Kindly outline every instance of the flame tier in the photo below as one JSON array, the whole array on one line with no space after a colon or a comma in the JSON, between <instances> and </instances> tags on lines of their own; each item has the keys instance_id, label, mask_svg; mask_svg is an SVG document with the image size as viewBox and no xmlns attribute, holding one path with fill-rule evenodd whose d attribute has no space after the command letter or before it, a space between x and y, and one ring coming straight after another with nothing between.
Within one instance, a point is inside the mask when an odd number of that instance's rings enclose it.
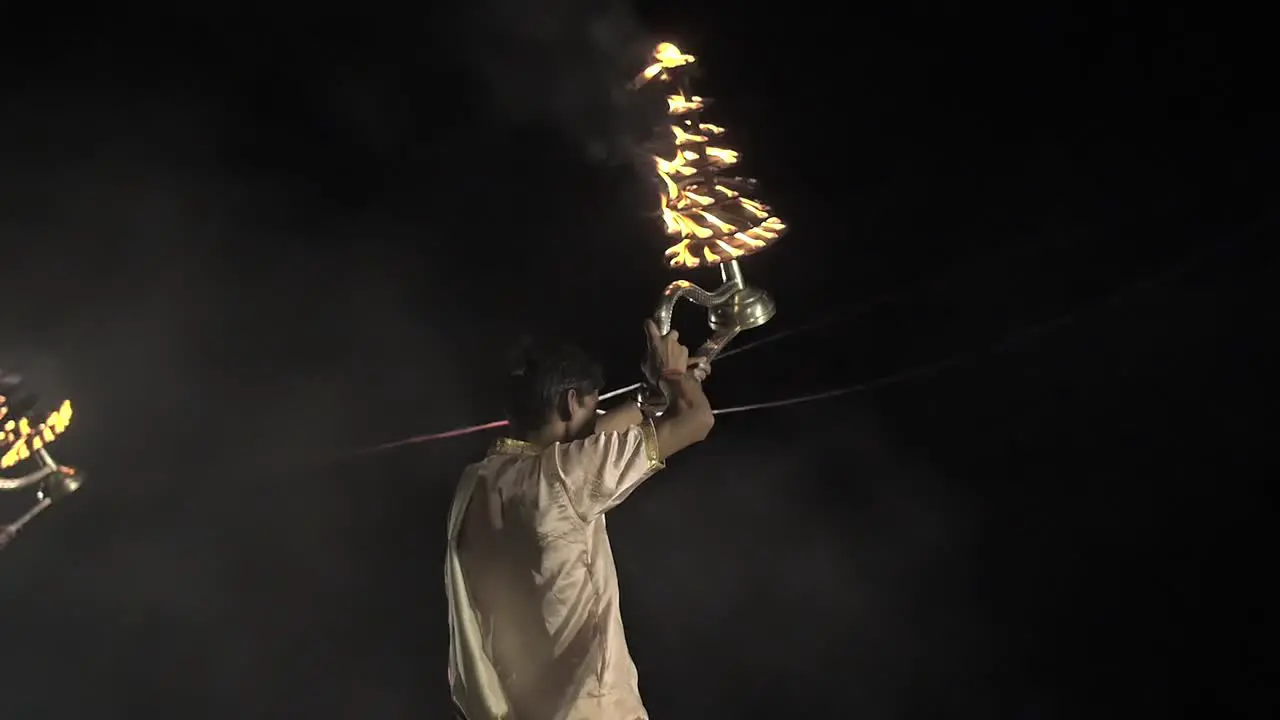
<instances>
[{"instance_id":1,"label":"flame tier","mask_svg":"<svg viewBox=\"0 0 1280 720\"><path fill-rule=\"evenodd\" d=\"M719 139L725 132L724 128L702 121L700 116L710 100L688 93L682 72L696 62L694 56L685 54L670 43L661 43L652 53L653 62L633 81L633 89L653 82L663 83L672 90L666 96L667 122L659 128L652 144L655 170L661 185L660 202L666 234L676 240L665 252L671 267L690 269L736 259L762 250L781 238L787 227L768 207L754 198L756 181L750 178L726 177L720 174L738 163L738 153L724 146Z\"/></svg>"},{"instance_id":2,"label":"flame tier","mask_svg":"<svg viewBox=\"0 0 1280 720\"><path fill-rule=\"evenodd\" d=\"M31 457L32 453L51 444L67 430L71 420L73 409L69 400L63 402L61 406L49 414L45 421L35 424L25 417L11 415L9 406L5 397L0 394L0 452L0 468L7 469Z\"/></svg>"}]
</instances>

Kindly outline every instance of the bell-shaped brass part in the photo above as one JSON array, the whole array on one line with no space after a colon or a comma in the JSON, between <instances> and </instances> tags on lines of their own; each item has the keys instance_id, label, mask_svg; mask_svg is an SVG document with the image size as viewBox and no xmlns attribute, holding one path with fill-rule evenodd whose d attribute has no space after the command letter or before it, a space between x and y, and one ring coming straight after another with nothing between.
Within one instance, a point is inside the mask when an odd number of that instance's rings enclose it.
<instances>
[{"instance_id":1,"label":"bell-shaped brass part","mask_svg":"<svg viewBox=\"0 0 1280 720\"><path fill-rule=\"evenodd\" d=\"M81 488L86 476L74 468L57 464L49 455L46 449L40 447L34 454L42 466L40 470L25 477L10 480L8 490L18 489L38 483L37 502L17 519L0 528L0 550L11 542L22 528L61 499Z\"/></svg>"},{"instance_id":2,"label":"bell-shaped brass part","mask_svg":"<svg viewBox=\"0 0 1280 720\"><path fill-rule=\"evenodd\" d=\"M58 466L56 470L44 480L39 491L39 498L48 498L55 502L79 489L85 480L85 476L73 468L65 466Z\"/></svg>"},{"instance_id":3,"label":"bell-shaped brass part","mask_svg":"<svg viewBox=\"0 0 1280 720\"><path fill-rule=\"evenodd\" d=\"M776 303L768 293L755 287L746 286L723 303L710 308L708 315L709 324L713 331L729 331L740 332L760 327L772 319L776 312Z\"/></svg>"}]
</instances>

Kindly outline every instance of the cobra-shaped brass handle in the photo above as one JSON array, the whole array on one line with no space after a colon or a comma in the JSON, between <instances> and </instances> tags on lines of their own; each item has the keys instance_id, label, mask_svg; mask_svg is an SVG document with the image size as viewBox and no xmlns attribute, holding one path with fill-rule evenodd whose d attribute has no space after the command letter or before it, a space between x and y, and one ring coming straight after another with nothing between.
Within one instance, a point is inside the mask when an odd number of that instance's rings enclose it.
<instances>
[{"instance_id":1,"label":"cobra-shaped brass handle","mask_svg":"<svg viewBox=\"0 0 1280 720\"><path fill-rule=\"evenodd\" d=\"M720 264L723 283L716 291L710 292L687 281L677 280L666 287L654 316L655 323L662 334L670 332L675 309L680 300L684 299L708 309L708 321L713 333L692 356L705 358L709 362L715 359L740 332L758 327L768 322L776 313L776 303L765 291L746 285L738 261L734 260ZM648 415L660 416L670 401L659 386L647 385L639 393L637 400Z\"/></svg>"},{"instance_id":2,"label":"cobra-shaped brass handle","mask_svg":"<svg viewBox=\"0 0 1280 720\"><path fill-rule=\"evenodd\" d=\"M35 457L41 465L40 469L20 478L0 477L0 491L14 491L33 486L37 487L36 496L36 503L21 516L0 529L0 550L4 549L25 525L63 498L78 490L84 482L84 475L72 467L58 465L45 449L41 448L35 452Z\"/></svg>"},{"instance_id":3,"label":"cobra-shaped brass handle","mask_svg":"<svg viewBox=\"0 0 1280 720\"><path fill-rule=\"evenodd\" d=\"M713 360L738 333L761 326L769 321L776 314L776 303L765 291L745 284L738 261L734 260L720 265L723 283L716 291L710 292L683 280L674 281L665 289L654 318L660 332L664 334L670 332L676 305L682 298L708 309L708 322L714 334L693 355Z\"/></svg>"}]
</instances>

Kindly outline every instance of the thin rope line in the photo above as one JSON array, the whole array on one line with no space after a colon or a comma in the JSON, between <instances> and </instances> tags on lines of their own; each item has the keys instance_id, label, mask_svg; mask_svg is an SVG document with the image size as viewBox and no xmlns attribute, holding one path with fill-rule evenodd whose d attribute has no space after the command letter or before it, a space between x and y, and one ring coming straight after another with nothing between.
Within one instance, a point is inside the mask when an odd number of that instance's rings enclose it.
<instances>
[{"instance_id":1,"label":"thin rope line","mask_svg":"<svg viewBox=\"0 0 1280 720\"><path fill-rule=\"evenodd\" d=\"M1039 336L1048 334L1076 320L1079 315L1117 304L1140 291L1153 289L1178 277L1196 266L1196 261L1215 248L1220 248L1231 243L1219 243L1188 253L1185 257L1146 277L1130 283L1096 301L1084 303L1056 317L1027 327L1006 335L982 349L959 352L940 360L865 382L821 392L772 401L729 407L712 411L718 415L781 407L827 399L867 391L937 373L984 354L997 355ZM1241 234L1236 239L1248 236L1261 222Z\"/></svg>"},{"instance_id":2,"label":"thin rope line","mask_svg":"<svg viewBox=\"0 0 1280 720\"><path fill-rule=\"evenodd\" d=\"M717 409L712 412L718 415L773 408L816 401L871 390L939 372L985 353L998 354L1035 336L1049 332L1072 321L1091 305L1103 306L1115 303L1136 290L1157 285L1174 277L1193 265L1193 261L1215 248L1232 243L1215 243L1196 251L1147 278L1133 282L1097 302L1084 304L1053 319L1007 335L982 349L961 352L940 360L862 383L821 392L772 401ZM937 278L930 276L818 320L781 331L722 353L719 359L762 346L789 336L825 326L843 317L860 314ZM358 452L370 453L433 440L452 438L507 426L509 421L502 420L430 434L415 436L371 447ZM600 400L610 399L643 386L639 382L601 394ZM1266 222L1266 218L1253 224L1234 239L1244 238Z\"/></svg>"},{"instance_id":3,"label":"thin rope line","mask_svg":"<svg viewBox=\"0 0 1280 720\"><path fill-rule=\"evenodd\" d=\"M505 426L509 424L507 420L503 420L472 426L459 428L442 432L415 436L363 449L359 453L364 454L377 452L407 445L441 439L456 437Z\"/></svg>"},{"instance_id":4,"label":"thin rope line","mask_svg":"<svg viewBox=\"0 0 1280 720\"><path fill-rule=\"evenodd\" d=\"M720 354L716 361L722 360L745 351L755 349L790 336L823 327L843 318L860 315L935 278L931 276L925 279L913 281L897 289L858 303L850 307L838 311L818 320L777 332L754 341L737 346ZM501 420L463 427L442 432L412 436L403 439L365 448L358 454L366 454L429 441L457 437L507 426L510 422ZM641 381L600 394L599 401L608 400L643 387ZM733 412L732 408L722 412Z\"/></svg>"},{"instance_id":5,"label":"thin rope line","mask_svg":"<svg viewBox=\"0 0 1280 720\"><path fill-rule=\"evenodd\" d=\"M938 372L972 357L981 354L981 350L958 353L945 359L866 382L822 392L778 400L723 408L713 410L713 414L720 415L780 407L826 399L857 392L870 390ZM507 426L509 421L503 420L436 433L416 436L370 448L363 452L369 453L434 440L452 438ZM1009 336L992 344L989 348L1001 352L1016 341L1022 341L1047 330L1051 326L1068 322L1071 318L1070 314ZM601 400L639 387L637 384L601 395Z\"/></svg>"},{"instance_id":6,"label":"thin rope line","mask_svg":"<svg viewBox=\"0 0 1280 720\"><path fill-rule=\"evenodd\" d=\"M816 393L778 400L713 410L713 414L726 414L781 407L832 398L854 393L867 391L937 373L987 352L1000 353L1013 345L1049 331L1055 327L1072 321L1072 313L1002 338L984 349L960 352L946 358L858 384Z\"/></svg>"}]
</instances>

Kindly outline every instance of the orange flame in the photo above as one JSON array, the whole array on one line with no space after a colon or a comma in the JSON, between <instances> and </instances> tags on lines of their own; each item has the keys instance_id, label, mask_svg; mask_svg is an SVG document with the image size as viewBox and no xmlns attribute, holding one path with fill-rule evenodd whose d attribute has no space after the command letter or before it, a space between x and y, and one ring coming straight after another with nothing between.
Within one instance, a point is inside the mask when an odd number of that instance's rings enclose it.
<instances>
[{"instance_id":1,"label":"orange flame","mask_svg":"<svg viewBox=\"0 0 1280 720\"><path fill-rule=\"evenodd\" d=\"M697 59L693 56L682 53L674 44L664 42L657 45L652 54L654 62L645 68L633 81L632 86L638 87L657 77L663 80L667 79L666 70L691 64Z\"/></svg>"},{"instance_id":2,"label":"orange flame","mask_svg":"<svg viewBox=\"0 0 1280 720\"><path fill-rule=\"evenodd\" d=\"M651 63L633 80L632 87L637 88L652 80L677 83L676 91L666 96L669 125L658 141L670 150L654 156L654 166L661 184L659 200L666 234L677 240L664 253L672 267L693 269L705 264L713 265L757 252L779 239L787 226L763 204L746 196L755 186L751 179L719 177L720 172L738 163L739 152L709 143L725 133L724 127L699 121L697 113L705 109L707 102L703 97L687 94L674 70L692 65L696 58L681 51L673 44L663 42L654 49Z\"/></svg>"},{"instance_id":3,"label":"orange flame","mask_svg":"<svg viewBox=\"0 0 1280 720\"><path fill-rule=\"evenodd\" d=\"M60 407L49 414L45 421L33 427L27 418L8 418L9 409L4 396L0 396L0 443L0 447L7 447L0 461L0 469L7 469L29 458L33 452L50 445L69 428L73 412L70 400L65 400Z\"/></svg>"}]
</instances>

